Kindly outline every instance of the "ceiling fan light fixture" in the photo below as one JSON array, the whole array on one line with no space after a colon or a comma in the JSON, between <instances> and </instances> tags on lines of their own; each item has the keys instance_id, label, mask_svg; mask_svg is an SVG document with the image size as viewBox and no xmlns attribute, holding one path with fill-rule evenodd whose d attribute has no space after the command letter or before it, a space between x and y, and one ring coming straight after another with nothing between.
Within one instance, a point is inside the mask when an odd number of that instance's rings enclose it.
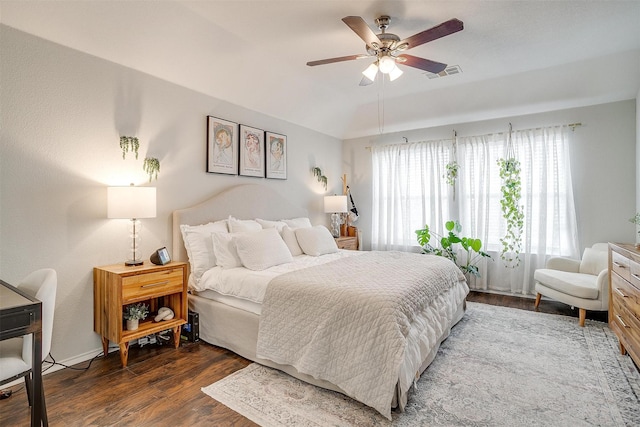
<instances>
[{"instance_id":1,"label":"ceiling fan light fixture","mask_svg":"<svg viewBox=\"0 0 640 427\"><path fill-rule=\"evenodd\" d=\"M403 74L403 71L398 67L394 63L394 67L389 73L388 72L390 81L393 81L399 77Z\"/></svg>"},{"instance_id":2,"label":"ceiling fan light fixture","mask_svg":"<svg viewBox=\"0 0 640 427\"><path fill-rule=\"evenodd\" d=\"M375 64L377 63L373 63L369 65L369 67L362 72L363 75L370 80L373 81L375 80L375 77L378 71L378 66Z\"/></svg>"},{"instance_id":3,"label":"ceiling fan light fixture","mask_svg":"<svg viewBox=\"0 0 640 427\"><path fill-rule=\"evenodd\" d=\"M391 72L396 66L395 59L390 56L386 55L383 55L379 60L379 68L381 73L387 74Z\"/></svg>"}]
</instances>

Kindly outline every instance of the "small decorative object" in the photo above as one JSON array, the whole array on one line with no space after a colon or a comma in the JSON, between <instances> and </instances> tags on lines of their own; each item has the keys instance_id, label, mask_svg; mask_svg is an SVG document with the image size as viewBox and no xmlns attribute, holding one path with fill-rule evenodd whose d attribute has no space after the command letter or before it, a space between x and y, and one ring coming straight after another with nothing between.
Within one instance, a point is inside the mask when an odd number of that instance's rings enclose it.
<instances>
[{"instance_id":1,"label":"small decorative object","mask_svg":"<svg viewBox=\"0 0 640 427\"><path fill-rule=\"evenodd\" d=\"M157 250L150 256L150 260L153 264L158 265L164 265L170 262L171 260L168 251L166 247L164 247Z\"/></svg>"},{"instance_id":2,"label":"small decorative object","mask_svg":"<svg viewBox=\"0 0 640 427\"><path fill-rule=\"evenodd\" d=\"M480 278L479 270L477 264L482 258L491 258L490 255L482 250L482 244L481 240L468 237L459 237L462 227L458 221L447 221L444 225L449 234L444 237L430 231L429 225L425 225L425 228L415 231L418 243L420 244L424 253L442 256L451 260L459 267L463 274L471 274ZM460 246L466 253L466 259L463 263L459 263L457 251ZM439 248L429 244L432 236L439 238Z\"/></svg>"},{"instance_id":3,"label":"small decorative object","mask_svg":"<svg viewBox=\"0 0 640 427\"><path fill-rule=\"evenodd\" d=\"M323 184L325 191L327 188L327 177L323 175L321 169L318 167L314 167L313 169L312 167L312 172L319 182Z\"/></svg>"},{"instance_id":4,"label":"small decorative object","mask_svg":"<svg viewBox=\"0 0 640 427\"><path fill-rule=\"evenodd\" d=\"M287 161L286 157L287 147L287 136L270 132L266 132L266 150L267 154L266 171L266 178L279 179L287 179Z\"/></svg>"},{"instance_id":5,"label":"small decorative object","mask_svg":"<svg viewBox=\"0 0 640 427\"><path fill-rule=\"evenodd\" d=\"M453 155L451 161L445 165L446 172L443 177L446 179L446 183L452 187L453 195L453 200L455 200L455 188L456 182L459 172L459 165L457 162L457 134L454 129L453 148Z\"/></svg>"},{"instance_id":6,"label":"small decorative object","mask_svg":"<svg viewBox=\"0 0 640 427\"><path fill-rule=\"evenodd\" d=\"M160 164L159 159L155 158L145 157L143 165L143 169L149 176L149 182L151 182L153 176L155 175L155 179L157 180L159 169L160 171Z\"/></svg>"},{"instance_id":7,"label":"small decorative object","mask_svg":"<svg viewBox=\"0 0 640 427\"><path fill-rule=\"evenodd\" d=\"M137 330L139 326L139 320L145 320L149 312L149 306L143 303L134 303L124 307L123 312L124 319L127 321L127 330Z\"/></svg>"},{"instance_id":8,"label":"small decorative object","mask_svg":"<svg viewBox=\"0 0 640 427\"><path fill-rule=\"evenodd\" d=\"M173 319L175 315L173 311L168 307L161 307L158 311L158 313L154 319L155 322L157 322L169 320Z\"/></svg>"},{"instance_id":9,"label":"small decorative object","mask_svg":"<svg viewBox=\"0 0 640 427\"><path fill-rule=\"evenodd\" d=\"M524 224L524 217L523 208L520 204L521 195L520 162L516 160L511 137L512 129L509 123L509 136L506 157L498 160L498 164L500 168L499 174L502 181L501 191L502 195L500 202L503 216L507 223L507 228L505 236L499 240L502 244L501 253L501 259L505 262L505 266L513 268L517 267L520 263L520 255L522 243L522 231Z\"/></svg>"},{"instance_id":10,"label":"small decorative object","mask_svg":"<svg viewBox=\"0 0 640 427\"><path fill-rule=\"evenodd\" d=\"M122 150L122 154L124 160L127 152L131 151L135 153L135 158L138 159L139 141L137 137L120 136L120 147Z\"/></svg>"},{"instance_id":11,"label":"small decorative object","mask_svg":"<svg viewBox=\"0 0 640 427\"><path fill-rule=\"evenodd\" d=\"M239 174L243 176L261 177L265 177L265 160L264 131L262 130L244 125L240 125L240 149Z\"/></svg>"},{"instance_id":12,"label":"small decorative object","mask_svg":"<svg viewBox=\"0 0 640 427\"><path fill-rule=\"evenodd\" d=\"M640 213L636 213L634 217L630 218L629 221L637 226L639 226L640 224ZM640 241L637 241L636 244L636 248L640 248ZM638 240L640 240L640 230L638 230Z\"/></svg>"},{"instance_id":13,"label":"small decorative object","mask_svg":"<svg viewBox=\"0 0 640 427\"><path fill-rule=\"evenodd\" d=\"M236 123L210 116L207 116L207 172L212 173L217 173L234 175L238 175L238 151L239 147L238 126Z\"/></svg>"},{"instance_id":14,"label":"small decorative object","mask_svg":"<svg viewBox=\"0 0 640 427\"><path fill-rule=\"evenodd\" d=\"M340 226L342 222L341 214L348 212L347 207L347 196L340 196L336 195L332 196L324 196L324 213L331 213L331 232L334 237L340 237Z\"/></svg>"}]
</instances>

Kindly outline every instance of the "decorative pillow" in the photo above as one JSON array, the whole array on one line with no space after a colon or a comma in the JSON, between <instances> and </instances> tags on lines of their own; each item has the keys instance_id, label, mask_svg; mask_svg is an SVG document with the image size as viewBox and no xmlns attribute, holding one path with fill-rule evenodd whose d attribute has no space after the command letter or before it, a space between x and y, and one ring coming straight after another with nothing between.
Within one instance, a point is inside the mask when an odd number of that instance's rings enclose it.
<instances>
[{"instance_id":1,"label":"decorative pillow","mask_svg":"<svg viewBox=\"0 0 640 427\"><path fill-rule=\"evenodd\" d=\"M296 237L295 230L291 229L290 227L285 225L282 229L281 234L282 238L289 250L292 256L298 256L304 253L300 246Z\"/></svg>"},{"instance_id":2,"label":"decorative pillow","mask_svg":"<svg viewBox=\"0 0 640 427\"><path fill-rule=\"evenodd\" d=\"M242 232L254 232L261 231L263 227L259 223L254 220L240 220L233 217L229 216L228 220L229 228L229 232L233 233Z\"/></svg>"},{"instance_id":3,"label":"decorative pillow","mask_svg":"<svg viewBox=\"0 0 640 427\"><path fill-rule=\"evenodd\" d=\"M228 233L227 223L226 219L221 221L213 222L206 224L194 226L183 224L180 228L190 264L192 279L198 283L203 273L217 264L216 258L213 249L213 245L211 239L211 233L214 232Z\"/></svg>"},{"instance_id":4,"label":"decorative pillow","mask_svg":"<svg viewBox=\"0 0 640 427\"><path fill-rule=\"evenodd\" d=\"M580 273L596 275L597 276L603 270L608 268L608 251L602 251L591 248L585 248L579 269Z\"/></svg>"},{"instance_id":5,"label":"decorative pillow","mask_svg":"<svg viewBox=\"0 0 640 427\"><path fill-rule=\"evenodd\" d=\"M233 238L236 245L238 255L244 266L251 270L262 270L292 261L292 256L285 243L278 232L276 228L269 228L255 233L245 233Z\"/></svg>"},{"instance_id":6,"label":"decorative pillow","mask_svg":"<svg viewBox=\"0 0 640 427\"><path fill-rule=\"evenodd\" d=\"M256 217L255 221L259 223L262 227L264 229L270 228L274 228L279 232L283 231L282 230L286 225L287 224L282 221L274 221L264 220Z\"/></svg>"},{"instance_id":7,"label":"decorative pillow","mask_svg":"<svg viewBox=\"0 0 640 427\"><path fill-rule=\"evenodd\" d=\"M242 266L242 263L237 253L236 245L234 239L233 239L236 235L229 233L213 233L209 236L212 242L214 252L217 259L217 265L221 266L224 269L228 269Z\"/></svg>"},{"instance_id":8,"label":"decorative pillow","mask_svg":"<svg viewBox=\"0 0 640 427\"><path fill-rule=\"evenodd\" d=\"M338 248L334 238L325 226L320 225L308 228L299 228L294 231L298 242L305 254L313 256L317 256L337 252Z\"/></svg>"},{"instance_id":9,"label":"decorative pillow","mask_svg":"<svg viewBox=\"0 0 640 427\"><path fill-rule=\"evenodd\" d=\"M282 220L286 225L293 229L302 228L308 228L312 227L310 220L306 217L299 217L301 218L287 219Z\"/></svg>"}]
</instances>

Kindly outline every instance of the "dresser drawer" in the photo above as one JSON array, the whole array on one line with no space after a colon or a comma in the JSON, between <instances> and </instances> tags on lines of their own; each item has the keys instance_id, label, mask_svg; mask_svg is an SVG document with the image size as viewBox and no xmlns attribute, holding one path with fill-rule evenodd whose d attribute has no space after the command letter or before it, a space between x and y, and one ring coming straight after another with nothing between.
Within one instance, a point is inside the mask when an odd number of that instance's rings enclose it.
<instances>
[{"instance_id":1,"label":"dresser drawer","mask_svg":"<svg viewBox=\"0 0 640 427\"><path fill-rule=\"evenodd\" d=\"M637 288L639 293L640 291L640 263L639 263L632 260L629 261L630 271L630 280L631 284L635 286L636 290Z\"/></svg>"},{"instance_id":2,"label":"dresser drawer","mask_svg":"<svg viewBox=\"0 0 640 427\"><path fill-rule=\"evenodd\" d=\"M630 269L630 260L622 255L616 252L611 252L612 259L611 260L613 273L614 272L618 274L626 280L630 280L631 276Z\"/></svg>"},{"instance_id":3,"label":"dresser drawer","mask_svg":"<svg viewBox=\"0 0 640 427\"><path fill-rule=\"evenodd\" d=\"M611 282L611 295L614 300L620 300L619 304L627 307L627 309L634 313L640 313L640 290L628 282L616 275L612 275Z\"/></svg>"},{"instance_id":4,"label":"dresser drawer","mask_svg":"<svg viewBox=\"0 0 640 427\"><path fill-rule=\"evenodd\" d=\"M148 273L132 276L124 277L122 283L122 294L123 302L127 302L135 300L143 300L149 297L181 292L183 288L183 268L174 268L174 269Z\"/></svg>"},{"instance_id":5,"label":"dresser drawer","mask_svg":"<svg viewBox=\"0 0 640 427\"><path fill-rule=\"evenodd\" d=\"M613 322L624 332L626 341L628 341L627 346L640 349L640 320L630 311L628 306L623 304L624 300L623 298L614 298L613 304L614 310Z\"/></svg>"}]
</instances>

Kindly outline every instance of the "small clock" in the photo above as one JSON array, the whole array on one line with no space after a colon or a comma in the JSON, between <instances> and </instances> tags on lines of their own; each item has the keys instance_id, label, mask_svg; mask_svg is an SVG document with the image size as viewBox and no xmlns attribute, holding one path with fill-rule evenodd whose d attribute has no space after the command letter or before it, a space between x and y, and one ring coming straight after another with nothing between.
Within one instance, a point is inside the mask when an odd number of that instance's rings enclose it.
<instances>
[{"instance_id":1,"label":"small clock","mask_svg":"<svg viewBox=\"0 0 640 427\"><path fill-rule=\"evenodd\" d=\"M154 252L150 257L150 261L154 264L159 265L164 265L170 262L171 260L168 251L166 247L163 247Z\"/></svg>"}]
</instances>

